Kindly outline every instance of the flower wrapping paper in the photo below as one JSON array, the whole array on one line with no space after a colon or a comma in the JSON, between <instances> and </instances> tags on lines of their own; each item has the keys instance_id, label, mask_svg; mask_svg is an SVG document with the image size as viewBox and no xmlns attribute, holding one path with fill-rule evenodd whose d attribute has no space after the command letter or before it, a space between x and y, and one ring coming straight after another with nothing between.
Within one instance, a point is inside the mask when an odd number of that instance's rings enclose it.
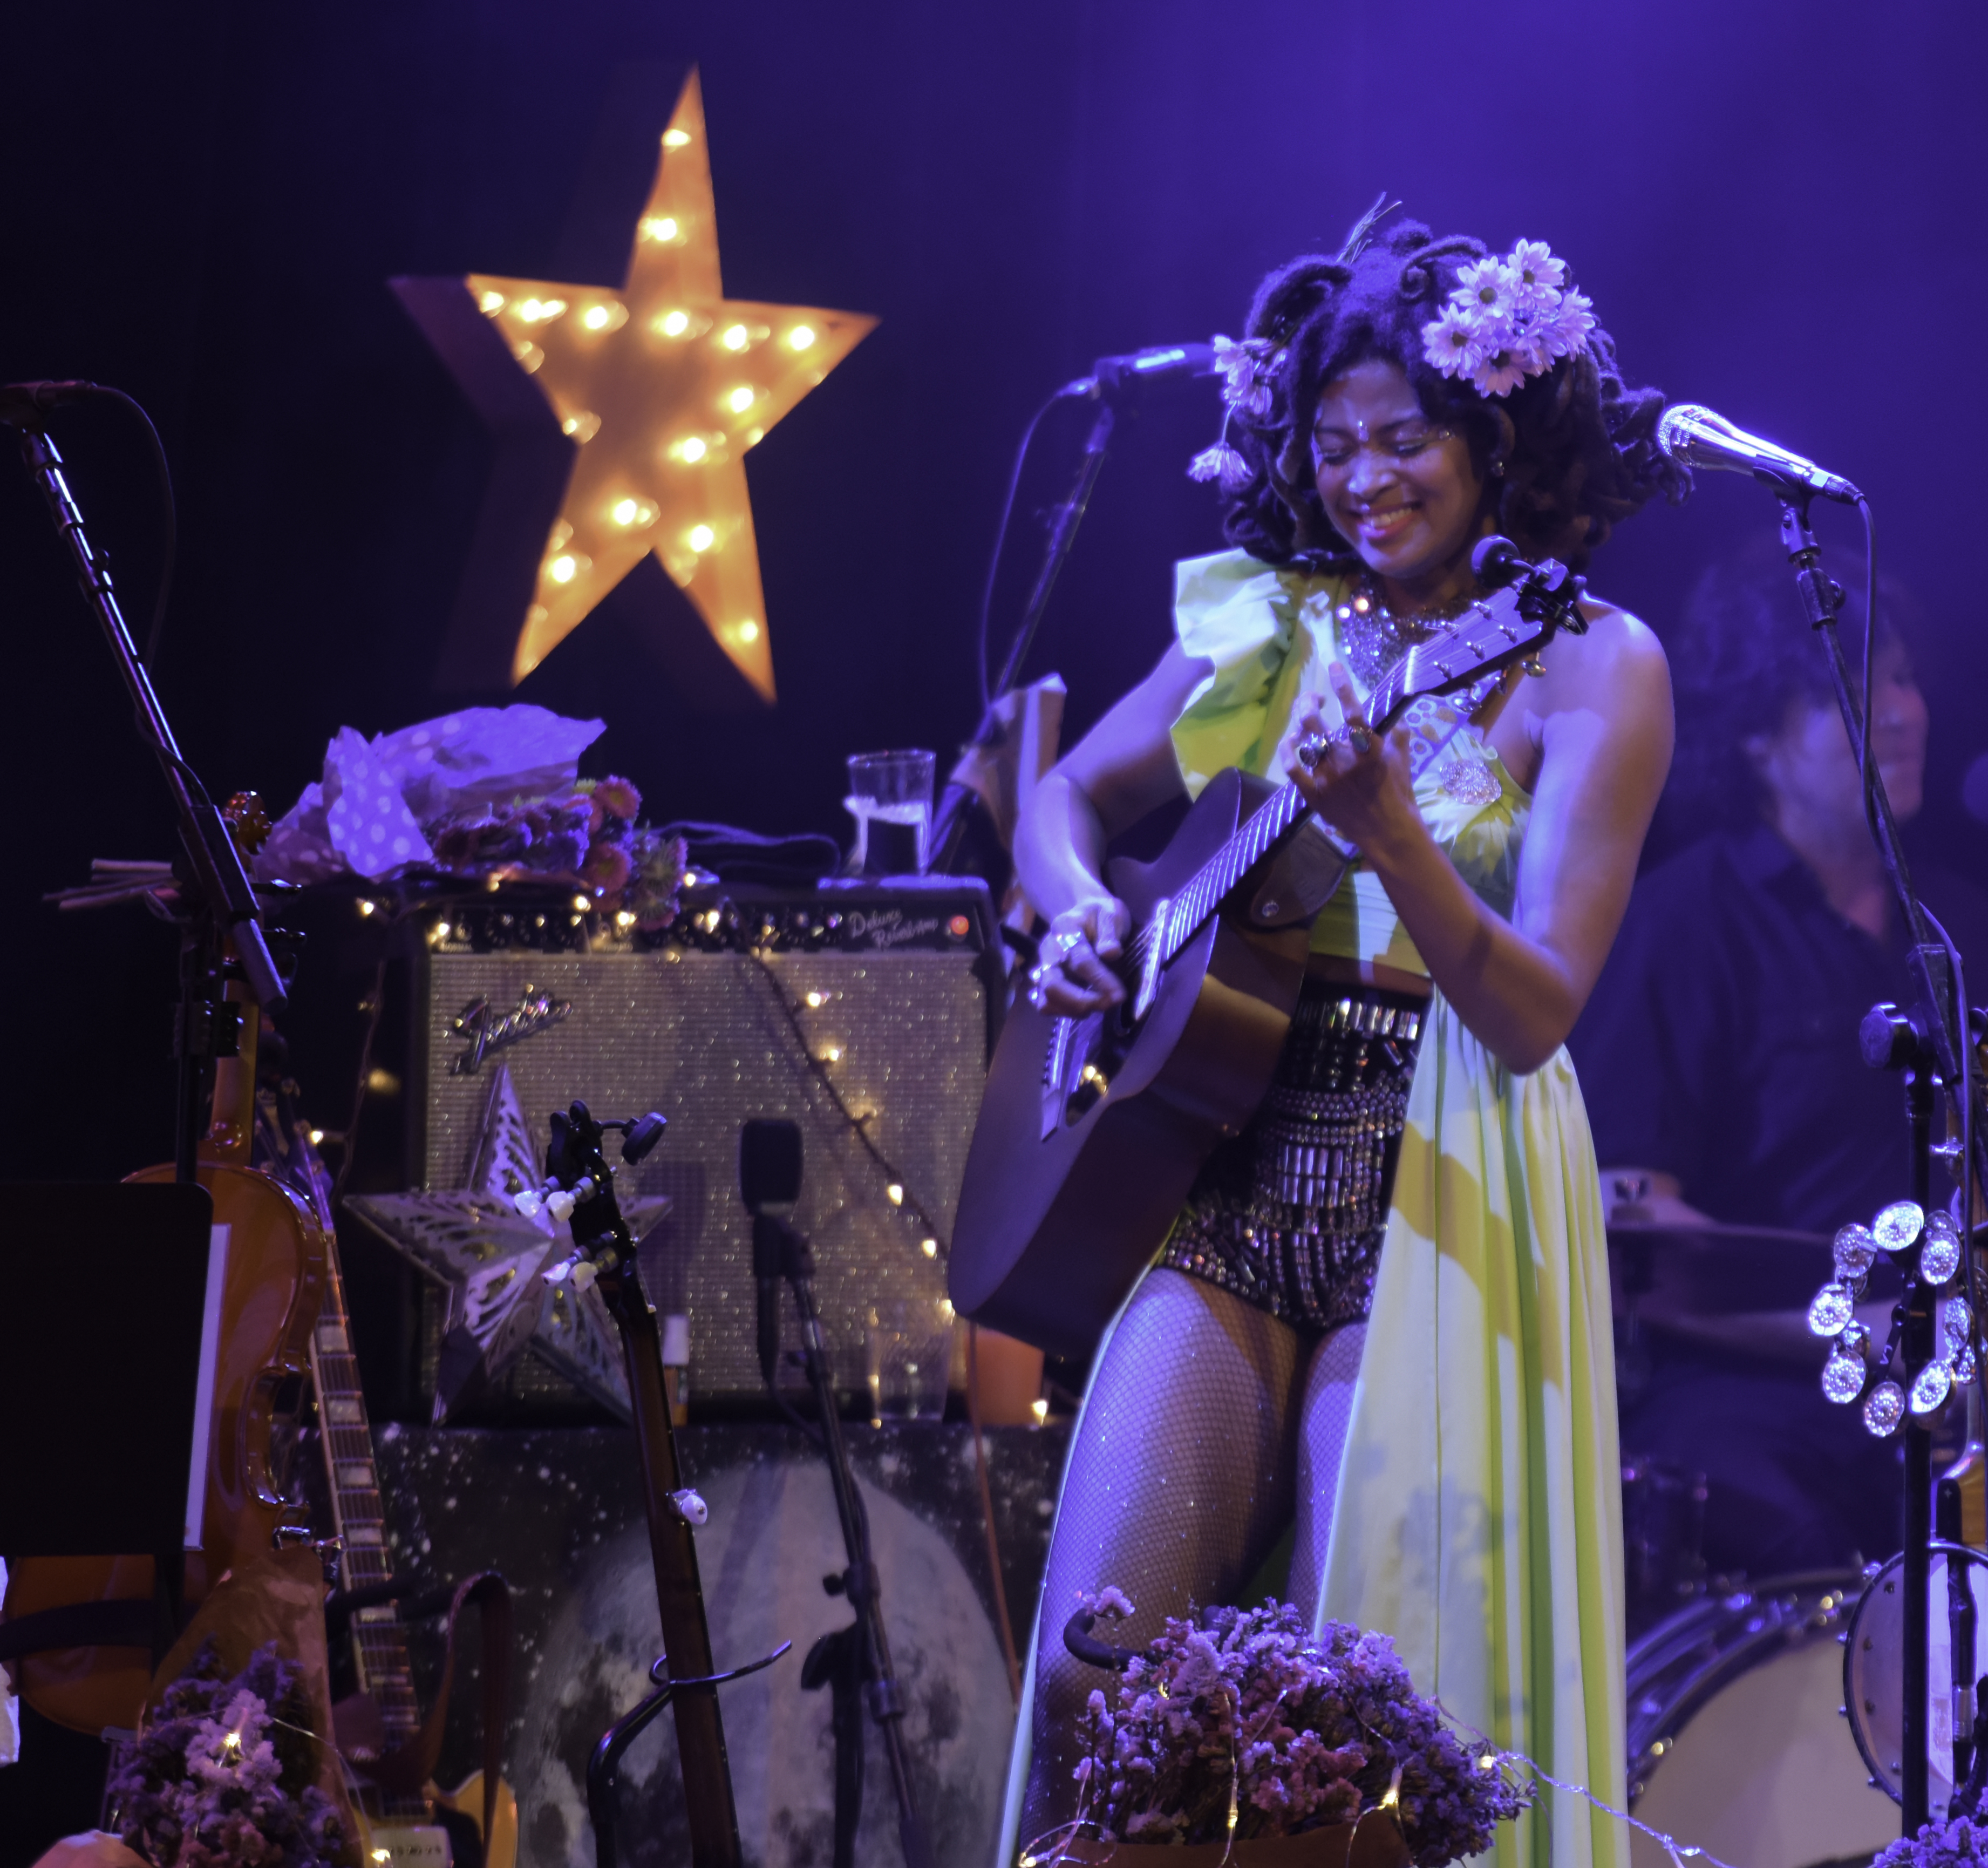
<instances>
[{"instance_id":1,"label":"flower wrapping paper","mask_svg":"<svg viewBox=\"0 0 1988 1868\"><path fill-rule=\"evenodd\" d=\"M368 739L352 727L343 727L327 746L321 780L309 786L275 827L254 865L257 879L308 883L350 873L382 882L437 860L423 825L492 808L516 798L571 791L576 780L579 759L604 729L602 720L573 720L536 706L467 709Z\"/></svg>"}]
</instances>

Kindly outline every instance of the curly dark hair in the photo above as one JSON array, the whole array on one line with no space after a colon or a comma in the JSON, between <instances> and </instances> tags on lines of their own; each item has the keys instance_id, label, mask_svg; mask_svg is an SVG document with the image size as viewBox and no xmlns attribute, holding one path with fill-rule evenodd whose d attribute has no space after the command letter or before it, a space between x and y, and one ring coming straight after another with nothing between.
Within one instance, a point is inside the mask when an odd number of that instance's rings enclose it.
<instances>
[{"instance_id":1,"label":"curly dark hair","mask_svg":"<svg viewBox=\"0 0 1988 1868\"><path fill-rule=\"evenodd\" d=\"M1664 399L1657 390L1628 388L1618 371L1612 340L1599 327L1590 333L1584 354L1561 359L1503 397L1485 398L1468 382L1443 375L1425 358L1422 333L1455 286L1459 267L1488 253L1483 242L1462 236L1437 239L1419 222L1397 221L1376 232L1380 204L1357 224L1339 256L1303 255L1269 276L1255 294L1246 333L1276 346L1273 366L1259 374L1271 389L1268 411L1255 417L1239 408L1231 415L1229 436L1250 472L1246 485L1224 496L1223 530L1229 543L1270 563L1300 562L1324 571L1353 572L1360 560L1330 523L1314 483L1310 431L1324 384L1369 356L1391 360L1413 384L1427 418L1465 435L1496 526L1531 557L1554 556L1578 570L1617 522L1637 511L1658 490L1675 504L1689 492L1690 475L1660 452L1654 438Z\"/></svg>"},{"instance_id":2,"label":"curly dark hair","mask_svg":"<svg viewBox=\"0 0 1988 1868\"><path fill-rule=\"evenodd\" d=\"M1794 709L1836 706L1824 651L1805 615L1784 552L1766 538L1702 571L1667 641L1675 695L1679 739L1663 806L1668 828L1683 837L1718 827L1740 828L1759 819L1765 796L1747 742L1779 732ZM1876 651L1897 643L1910 660L1925 624L1918 602L1902 584L1881 572ZM1847 591L1838 627L1854 686L1858 687L1867 605L1860 582Z\"/></svg>"}]
</instances>

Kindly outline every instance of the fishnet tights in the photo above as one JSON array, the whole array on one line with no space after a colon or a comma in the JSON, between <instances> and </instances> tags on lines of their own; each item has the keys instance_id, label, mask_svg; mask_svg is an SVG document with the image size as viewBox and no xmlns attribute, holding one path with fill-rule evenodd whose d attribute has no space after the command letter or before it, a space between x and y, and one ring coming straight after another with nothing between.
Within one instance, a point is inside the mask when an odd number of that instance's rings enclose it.
<instances>
[{"instance_id":1,"label":"fishnet tights","mask_svg":"<svg viewBox=\"0 0 1988 1868\"><path fill-rule=\"evenodd\" d=\"M1229 1602L1266 1561L1295 1512L1297 1528L1288 1597L1309 1617L1315 1609L1365 1325L1356 1323L1316 1339L1215 1286L1179 1272L1158 1268L1147 1275L1121 1318L1087 1398L1048 1555L1038 1630L1031 1768L1021 1832L1025 1842L1071 1819L1077 1798L1070 1774L1080 1753L1079 1723L1089 1692L1108 1681L1069 1655L1061 1638L1080 1592L1115 1583L1137 1606L1135 1616L1096 1632L1117 1645L1141 1646L1192 1606Z\"/></svg>"}]
</instances>

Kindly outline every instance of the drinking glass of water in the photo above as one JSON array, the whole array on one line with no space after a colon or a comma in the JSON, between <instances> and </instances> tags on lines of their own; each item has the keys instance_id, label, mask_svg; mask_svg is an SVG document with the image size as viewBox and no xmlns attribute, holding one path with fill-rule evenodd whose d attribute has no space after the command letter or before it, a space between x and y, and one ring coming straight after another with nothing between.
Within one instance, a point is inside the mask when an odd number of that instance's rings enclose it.
<instances>
[{"instance_id":1,"label":"drinking glass of water","mask_svg":"<svg viewBox=\"0 0 1988 1868\"><path fill-rule=\"evenodd\" d=\"M924 874L928 867L933 805L935 753L928 750L908 750L860 753L847 757L850 792L844 802L857 823L851 868L867 875Z\"/></svg>"},{"instance_id":2,"label":"drinking glass of water","mask_svg":"<svg viewBox=\"0 0 1988 1868\"><path fill-rule=\"evenodd\" d=\"M866 1335L867 1368L872 1424L881 1426L885 1420L938 1419L944 1414L951 1364L954 1320L952 1306L945 1298L928 1298L878 1299L867 1313Z\"/></svg>"}]
</instances>

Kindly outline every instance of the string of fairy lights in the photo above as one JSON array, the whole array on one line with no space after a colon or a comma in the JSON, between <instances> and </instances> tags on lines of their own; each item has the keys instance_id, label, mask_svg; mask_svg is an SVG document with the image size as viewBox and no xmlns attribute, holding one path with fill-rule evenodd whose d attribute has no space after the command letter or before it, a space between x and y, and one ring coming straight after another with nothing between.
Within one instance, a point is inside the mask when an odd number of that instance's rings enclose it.
<instances>
[{"instance_id":1,"label":"string of fairy lights","mask_svg":"<svg viewBox=\"0 0 1988 1868\"><path fill-rule=\"evenodd\" d=\"M805 1013L821 1009L827 1002L827 994L810 990L802 1003L793 1000L762 949L755 946L746 949L794 1037L801 1058L857 1143L884 1177L884 1193L889 1203L915 1221L920 1234L918 1248L925 1257L945 1262L949 1242L928 1206L912 1190L902 1170L884 1154L872 1135L875 1111L853 1109L830 1068L842 1061L845 1047L834 1040L817 1041L809 1033Z\"/></svg>"}]
</instances>

